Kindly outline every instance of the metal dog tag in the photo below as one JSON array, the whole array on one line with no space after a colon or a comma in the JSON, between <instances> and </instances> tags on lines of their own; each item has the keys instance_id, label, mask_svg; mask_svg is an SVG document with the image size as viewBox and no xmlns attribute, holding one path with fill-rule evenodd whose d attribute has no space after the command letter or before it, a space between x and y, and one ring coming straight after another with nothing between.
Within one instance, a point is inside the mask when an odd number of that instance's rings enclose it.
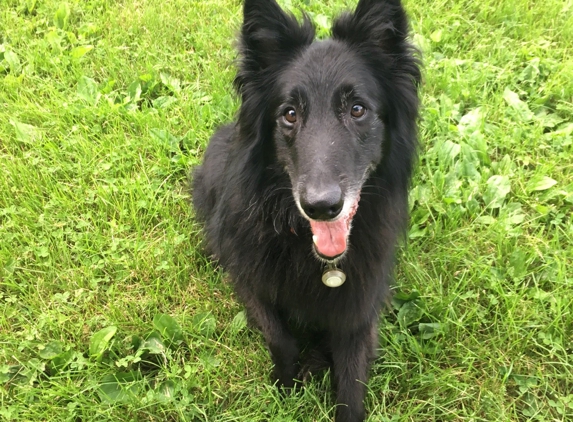
<instances>
[{"instance_id":1,"label":"metal dog tag","mask_svg":"<svg viewBox=\"0 0 573 422\"><path fill-rule=\"evenodd\" d=\"M346 280L346 276L344 272L333 265L329 265L323 273L322 278L322 283L329 287L334 288L341 286Z\"/></svg>"}]
</instances>

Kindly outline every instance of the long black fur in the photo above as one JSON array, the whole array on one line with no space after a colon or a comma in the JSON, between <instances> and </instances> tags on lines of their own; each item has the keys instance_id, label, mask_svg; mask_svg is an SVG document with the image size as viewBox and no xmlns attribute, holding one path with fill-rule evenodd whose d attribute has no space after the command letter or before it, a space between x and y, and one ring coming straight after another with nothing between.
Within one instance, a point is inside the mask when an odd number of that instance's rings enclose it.
<instances>
[{"instance_id":1,"label":"long black fur","mask_svg":"<svg viewBox=\"0 0 573 422\"><path fill-rule=\"evenodd\" d=\"M306 16L300 23L292 16L283 12L274 0L246 0L240 42L241 61L235 84L242 101L237 121L218 130L212 137L202 165L193 173L193 201L197 216L204 222L208 248L232 278L237 295L246 307L249 317L262 331L275 365L274 375L280 386L292 387L301 370L300 354L310 337L331 362L337 402L336 422L361 421L366 417L363 403L370 361L377 345L377 327L380 308L387 295L393 267L396 240L407 226L407 193L416 153L417 90L420 79L419 63L407 39L408 27L407 18L399 0L360 0L354 13L346 13L334 21L331 40L314 42L314 28ZM307 190L334 184L346 195L357 186L360 191L359 206L353 219L346 252L336 263L347 275L346 283L337 288L328 288L320 282L325 263L313 252L311 227L295 201ZM352 119L345 114L346 98L356 95L370 106L366 120ZM299 121L295 129L285 128L282 115L285 103L296 103ZM365 180L352 174L365 173ZM340 86L350 92L337 93ZM297 95L289 97L292 88Z\"/></svg>"}]
</instances>

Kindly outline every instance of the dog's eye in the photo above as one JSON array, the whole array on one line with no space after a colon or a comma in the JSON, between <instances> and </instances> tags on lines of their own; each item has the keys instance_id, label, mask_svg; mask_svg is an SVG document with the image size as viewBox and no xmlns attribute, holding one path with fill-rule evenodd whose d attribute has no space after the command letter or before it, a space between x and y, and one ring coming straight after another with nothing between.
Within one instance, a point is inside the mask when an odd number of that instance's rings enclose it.
<instances>
[{"instance_id":1,"label":"dog's eye","mask_svg":"<svg viewBox=\"0 0 573 422\"><path fill-rule=\"evenodd\" d=\"M351 113L352 117L356 118L360 118L361 117L365 114L366 110L367 109L363 106L359 104L354 104L351 109Z\"/></svg>"},{"instance_id":2,"label":"dog's eye","mask_svg":"<svg viewBox=\"0 0 573 422\"><path fill-rule=\"evenodd\" d=\"M286 109L283 116L286 121L291 124L293 124L296 122L297 118L296 112L294 108L291 107Z\"/></svg>"}]
</instances>

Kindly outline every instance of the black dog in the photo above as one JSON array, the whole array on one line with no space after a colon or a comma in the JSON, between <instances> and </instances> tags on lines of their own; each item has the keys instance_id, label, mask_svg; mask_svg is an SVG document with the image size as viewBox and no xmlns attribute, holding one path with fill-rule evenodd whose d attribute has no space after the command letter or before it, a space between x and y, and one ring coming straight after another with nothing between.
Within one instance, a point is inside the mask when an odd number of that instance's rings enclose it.
<instances>
[{"instance_id":1,"label":"black dog","mask_svg":"<svg viewBox=\"0 0 573 422\"><path fill-rule=\"evenodd\" d=\"M196 214L203 220L209 249L231 276L238 296L247 308L248 315L262 331L274 362L276 379L281 386L292 387L301 370L301 355L321 353L332 366L337 402L336 421L361 421L365 418L364 399L370 361L377 346L377 321L383 299L387 298L396 241L407 225L407 191L416 154L416 128L420 71L412 46L407 42L408 22L400 0L360 0L354 14L344 14L333 23L331 40L314 42L314 28L306 16L301 23L281 10L274 0L246 0L240 42L241 63L235 84L242 100L237 122L220 129L211 139L203 164L194 172L193 193Z\"/></svg>"}]
</instances>

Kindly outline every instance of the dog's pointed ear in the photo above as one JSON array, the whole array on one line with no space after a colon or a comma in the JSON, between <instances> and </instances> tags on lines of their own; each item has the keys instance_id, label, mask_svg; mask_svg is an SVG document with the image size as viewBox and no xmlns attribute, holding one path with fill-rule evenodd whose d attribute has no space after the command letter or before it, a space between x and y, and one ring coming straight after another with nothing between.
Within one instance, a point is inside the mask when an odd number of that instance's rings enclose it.
<instances>
[{"instance_id":1,"label":"dog's pointed ear","mask_svg":"<svg viewBox=\"0 0 573 422\"><path fill-rule=\"evenodd\" d=\"M347 13L339 17L334 23L332 29L333 38L355 45L368 44L374 44L389 53L401 50L408 33L408 20L400 0L360 0L353 14Z\"/></svg>"},{"instance_id":2,"label":"dog's pointed ear","mask_svg":"<svg viewBox=\"0 0 573 422\"><path fill-rule=\"evenodd\" d=\"M240 40L240 51L242 56L241 67L242 73L255 72L287 60L301 48L310 44L314 38L314 29L306 15L300 25L295 17L284 12L274 0L246 0L244 4L244 17Z\"/></svg>"}]
</instances>

